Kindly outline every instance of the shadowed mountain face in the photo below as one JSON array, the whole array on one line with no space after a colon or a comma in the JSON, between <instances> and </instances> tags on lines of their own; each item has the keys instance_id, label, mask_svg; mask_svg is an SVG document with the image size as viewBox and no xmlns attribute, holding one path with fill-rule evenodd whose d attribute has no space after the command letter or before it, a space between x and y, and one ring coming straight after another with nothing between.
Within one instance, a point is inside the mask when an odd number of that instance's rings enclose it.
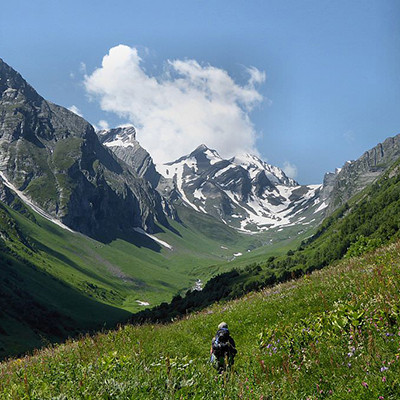
<instances>
[{"instance_id":1,"label":"shadowed mountain face","mask_svg":"<svg viewBox=\"0 0 400 400\"><path fill-rule=\"evenodd\" d=\"M72 229L102 240L109 240L116 236L128 233L136 226L151 232L155 229L155 221L167 225L165 202L149 183L116 157L100 143L92 126L82 118L64 108L45 100L15 71L0 59L0 170L4 181L13 188L20 191L36 205L52 217L60 221Z\"/></svg>"},{"instance_id":2,"label":"shadowed mountain face","mask_svg":"<svg viewBox=\"0 0 400 400\"><path fill-rule=\"evenodd\" d=\"M112 150L115 155L133 168L138 175L146 180L154 189L158 186L161 176L157 171L150 155L146 150L142 148L136 139L136 129L131 125L130 127L123 127L99 131L98 136L101 143Z\"/></svg>"}]
</instances>

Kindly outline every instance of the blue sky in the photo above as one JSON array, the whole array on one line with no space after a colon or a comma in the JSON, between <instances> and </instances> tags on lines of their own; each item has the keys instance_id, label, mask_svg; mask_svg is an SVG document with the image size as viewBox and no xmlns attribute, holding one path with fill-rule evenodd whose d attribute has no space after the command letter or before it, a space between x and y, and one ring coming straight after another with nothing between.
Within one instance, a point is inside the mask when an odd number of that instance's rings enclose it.
<instances>
[{"instance_id":1,"label":"blue sky","mask_svg":"<svg viewBox=\"0 0 400 400\"><path fill-rule=\"evenodd\" d=\"M25 1L16 0L2 3L0 18L0 57L24 76L46 99L67 107L75 106L87 120L98 126L101 119L111 126L132 122L140 126L138 137L140 142L153 147L155 154L172 153L181 149L176 142L181 141L183 150L204 142L224 154L237 151L241 143L244 150L255 150L269 163L287 168L301 184L321 183L325 173L343 165L345 161L357 158L365 151L388 137L400 133L400 4L399 0L326 1L322 0L298 1L234 1L199 0L165 1L67 1L47 0ZM109 84L116 71L123 71L125 78ZM103 57L108 54L108 66L102 66Z\"/></svg>"}]
</instances>

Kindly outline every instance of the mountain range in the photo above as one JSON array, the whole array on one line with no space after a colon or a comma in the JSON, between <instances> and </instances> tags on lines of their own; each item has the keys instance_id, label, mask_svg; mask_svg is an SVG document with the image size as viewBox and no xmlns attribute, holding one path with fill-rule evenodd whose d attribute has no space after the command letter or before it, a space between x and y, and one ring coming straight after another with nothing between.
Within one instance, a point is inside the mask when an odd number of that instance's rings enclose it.
<instances>
[{"instance_id":1,"label":"mountain range","mask_svg":"<svg viewBox=\"0 0 400 400\"><path fill-rule=\"evenodd\" d=\"M136 138L136 129L132 126L106 130L98 132L100 140L104 145L112 150L115 155L136 170L139 175L145 178L171 203L178 202L194 210L211 216L243 233L251 233L267 231L273 228L283 228L291 226L303 226L306 230L308 225L317 226L323 219L380 176L400 157L400 136L389 138L383 143L366 152L357 160L347 162L333 173L326 173L321 185L300 185L293 179L286 176L282 169L268 164L255 155L244 154L228 159L223 159L216 150L210 149L204 144L200 145L191 153L171 162L156 165L147 151L141 147Z\"/></svg>"},{"instance_id":2,"label":"mountain range","mask_svg":"<svg viewBox=\"0 0 400 400\"><path fill-rule=\"evenodd\" d=\"M144 150L137 141L134 126L97 132L101 142L113 151L115 155L136 170L139 175L146 178L163 196L173 203L177 201L194 210L211 216L241 232L248 233L261 232L273 227L281 227L296 224L307 225L321 218L323 208L320 204L319 194L321 190L321 185L300 185L292 179L287 177L280 168L267 164L255 155L245 154L228 159L221 158L217 151L210 149L204 144L200 145L190 154L168 163L155 165L149 153Z\"/></svg>"},{"instance_id":3,"label":"mountain range","mask_svg":"<svg viewBox=\"0 0 400 400\"><path fill-rule=\"evenodd\" d=\"M264 232L270 229L298 225L317 225L321 220L379 176L400 154L399 137L392 138L365 153L359 160L347 163L335 173L326 174L322 185L300 185L277 167L268 164L255 155L243 154L225 160L214 150L202 144L188 155L162 165L155 165L149 153L139 145L134 126L95 132L92 126L79 116L42 98L21 76L4 62L0 60L0 81L2 118L0 122L0 174L5 185L24 196L24 200L28 201L47 215L73 230L81 232L92 237L107 240L128 234L135 227L151 233L157 231L157 223L168 227L168 218L179 218L173 206L177 201L197 212L206 214L244 233Z\"/></svg>"}]
</instances>

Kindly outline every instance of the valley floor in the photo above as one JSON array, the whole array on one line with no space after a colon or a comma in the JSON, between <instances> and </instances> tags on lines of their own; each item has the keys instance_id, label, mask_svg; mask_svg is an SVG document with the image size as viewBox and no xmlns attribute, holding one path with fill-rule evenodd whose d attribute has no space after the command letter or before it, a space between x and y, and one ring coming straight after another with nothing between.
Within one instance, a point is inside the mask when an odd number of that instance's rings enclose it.
<instances>
[{"instance_id":1,"label":"valley floor","mask_svg":"<svg viewBox=\"0 0 400 400\"><path fill-rule=\"evenodd\" d=\"M360 258L347 259L305 277L248 295L236 301L218 304L206 310L166 325L123 326L118 330L87 337L38 351L33 355L0 363L0 399L237 399L400 399L400 243L396 243ZM237 345L238 353L234 367L230 373L218 375L209 362L210 342L220 321L227 322Z\"/></svg>"}]
</instances>

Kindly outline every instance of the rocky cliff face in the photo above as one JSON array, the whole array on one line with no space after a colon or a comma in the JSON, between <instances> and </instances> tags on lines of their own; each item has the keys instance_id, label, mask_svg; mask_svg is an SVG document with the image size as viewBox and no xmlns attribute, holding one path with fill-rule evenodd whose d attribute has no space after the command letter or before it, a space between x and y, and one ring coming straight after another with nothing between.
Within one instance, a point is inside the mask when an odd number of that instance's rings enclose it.
<instances>
[{"instance_id":1,"label":"rocky cliff face","mask_svg":"<svg viewBox=\"0 0 400 400\"><path fill-rule=\"evenodd\" d=\"M325 174L323 187L321 192L322 196L321 200L327 205L326 213L329 214L346 202L352 197L358 193L384 173L400 156L400 135L388 138L382 143L367 151L358 160L346 162L344 166L333 173Z\"/></svg>"},{"instance_id":2,"label":"rocky cliff face","mask_svg":"<svg viewBox=\"0 0 400 400\"><path fill-rule=\"evenodd\" d=\"M126 233L136 226L150 231L154 229L156 221L167 224L162 198L147 181L113 155L111 151L102 146L92 126L82 118L64 108L45 100L15 71L0 59L0 171L5 179L47 213L71 228L93 237L108 239L112 236Z\"/></svg>"},{"instance_id":3,"label":"rocky cliff face","mask_svg":"<svg viewBox=\"0 0 400 400\"><path fill-rule=\"evenodd\" d=\"M157 171L150 155L146 150L142 148L136 139L136 129L132 126L127 127L122 127L106 130L102 130L97 133L101 143L112 150L117 157L125 162L135 170L138 175L146 180L154 189L158 186L161 176Z\"/></svg>"}]
</instances>

